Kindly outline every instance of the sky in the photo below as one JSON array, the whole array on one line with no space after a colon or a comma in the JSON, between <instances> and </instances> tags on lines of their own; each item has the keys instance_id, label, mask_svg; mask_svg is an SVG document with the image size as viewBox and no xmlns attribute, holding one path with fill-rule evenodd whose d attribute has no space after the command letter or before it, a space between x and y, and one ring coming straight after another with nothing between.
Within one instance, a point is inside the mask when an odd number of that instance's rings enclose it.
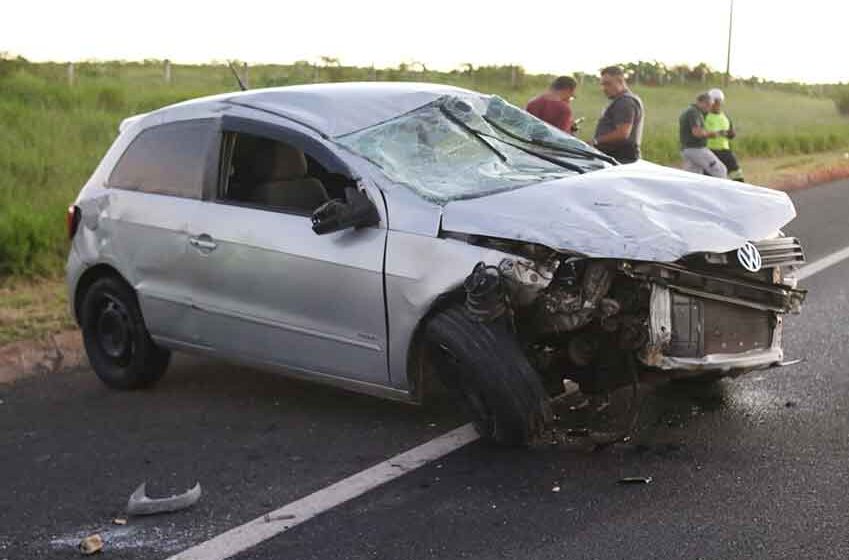
<instances>
[{"instance_id":1,"label":"sky","mask_svg":"<svg viewBox=\"0 0 849 560\"><path fill-rule=\"evenodd\" d=\"M3 0L0 9L0 50L36 61L168 59L185 64L236 59L256 63L289 63L298 60L318 61L321 56L337 57L346 65L396 66L402 62L424 62L428 68L450 70L464 64L518 64L533 73L595 72L606 64L653 59L669 64L706 62L717 70L725 67L729 6L731 0L538 0L530 1L430 0L424 3L401 0L205 0L151 0L128 2L121 0ZM737 76L809 82L849 82L849 63L842 41L849 18L849 0L735 0L731 72Z\"/></svg>"}]
</instances>

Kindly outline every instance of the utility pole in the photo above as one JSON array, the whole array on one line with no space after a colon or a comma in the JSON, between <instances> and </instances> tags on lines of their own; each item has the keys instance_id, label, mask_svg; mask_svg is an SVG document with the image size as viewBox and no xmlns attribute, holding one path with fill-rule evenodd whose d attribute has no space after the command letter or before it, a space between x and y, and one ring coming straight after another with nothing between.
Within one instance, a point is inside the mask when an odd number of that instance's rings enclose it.
<instances>
[{"instance_id":1,"label":"utility pole","mask_svg":"<svg viewBox=\"0 0 849 560\"><path fill-rule=\"evenodd\" d=\"M729 21L728 31L727 52L726 69L724 79L724 87L727 88L730 80L730 68L731 60L732 38L734 7L734 0L730 0Z\"/></svg>"}]
</instances>

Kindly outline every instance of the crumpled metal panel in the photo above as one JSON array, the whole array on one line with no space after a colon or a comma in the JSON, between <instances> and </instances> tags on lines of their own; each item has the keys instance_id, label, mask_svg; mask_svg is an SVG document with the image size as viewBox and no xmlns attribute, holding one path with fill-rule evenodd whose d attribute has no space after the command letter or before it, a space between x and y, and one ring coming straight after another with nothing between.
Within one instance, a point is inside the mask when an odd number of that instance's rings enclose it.
<instances>
[{"instance_id":1,"label":"crumpled metal panel","mask_svg":"<svg viewBox=\"0 0 849 560\"><path fill-rule=\"evenodd\" d=\"M442 228L447 231L534 242L559 250L583 254L591 257L673 262L688 254L698 252L724 252L741 247L746 241L763 239L773 235L797 215L788 195L779 191L712 178L644 162L637 162L564 179L560 179L480 198L450 202L444 206Z\"/></svg>"}]
</instances>

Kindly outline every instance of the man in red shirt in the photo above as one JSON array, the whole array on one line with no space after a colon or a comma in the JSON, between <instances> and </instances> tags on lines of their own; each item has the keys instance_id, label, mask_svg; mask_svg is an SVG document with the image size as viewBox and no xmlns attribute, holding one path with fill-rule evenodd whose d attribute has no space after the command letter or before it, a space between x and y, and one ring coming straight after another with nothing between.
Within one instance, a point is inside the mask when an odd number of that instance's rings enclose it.
<instances>
[{"instance_id":1,"label":"man in red shirt","mask_svg":"<svg viewBox=\"0 0 849 560\"><path fill-rule=\"evenodd\" d=\"M571 102L574 96L577 84L573 78L566 76L560 76L553 81L547 91L532 99L527 105L526 110L533 115L542 120L568 133L575 133Z\"/></svg>"}]
</instances>

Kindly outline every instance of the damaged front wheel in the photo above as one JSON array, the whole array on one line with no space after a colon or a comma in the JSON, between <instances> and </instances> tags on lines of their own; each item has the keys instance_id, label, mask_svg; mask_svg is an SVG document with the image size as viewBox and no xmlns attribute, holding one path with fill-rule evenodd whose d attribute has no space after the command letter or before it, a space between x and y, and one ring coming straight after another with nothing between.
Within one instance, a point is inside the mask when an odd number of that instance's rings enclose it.
<instances>
[{"instance_id":1,"label":"damaged front wheel","mask_svg":"<svg viewBox=\"0 0 849 560\"><path fill-rule=\"evenodd\" d=\"M434 372L443 384L466 408L482 438L504 445L520 446L529 444L540 435L551 415L548 399L539 377L527 360L504 318L487 322L480 322L471 318L464 308L454 307L437 314L428 323L425 330L426 357Z\"/></svg>"}]
</instances>

